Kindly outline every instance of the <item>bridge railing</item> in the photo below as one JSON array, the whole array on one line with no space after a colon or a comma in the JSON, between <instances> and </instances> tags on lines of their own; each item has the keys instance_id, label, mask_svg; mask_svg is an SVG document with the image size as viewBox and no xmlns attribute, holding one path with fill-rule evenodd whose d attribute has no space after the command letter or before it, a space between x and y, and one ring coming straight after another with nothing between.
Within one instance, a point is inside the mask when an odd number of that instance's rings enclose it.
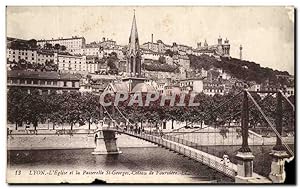
<instances>
[{"instance_id":1,"label":"bridge railing","mask_svg":"<svg viewBox=\"0 0 300 189\"><path fill-rule=\"evenodd\" d=\"M148 131L138 132L127 130L125 130L121 128L114 128L114 130L120 132L151 142L159 145L179 153L194 160L198 162L200 162L230 177L234 178L236 175L236 170L237 169L232 166L226 165L222 162L221 163L221 159L214 156L193 148L189 147L189 146L193 142L190 142L180 138L168 135L162 135L161 133L153 132Z\"/></svg>"}]
</instances>

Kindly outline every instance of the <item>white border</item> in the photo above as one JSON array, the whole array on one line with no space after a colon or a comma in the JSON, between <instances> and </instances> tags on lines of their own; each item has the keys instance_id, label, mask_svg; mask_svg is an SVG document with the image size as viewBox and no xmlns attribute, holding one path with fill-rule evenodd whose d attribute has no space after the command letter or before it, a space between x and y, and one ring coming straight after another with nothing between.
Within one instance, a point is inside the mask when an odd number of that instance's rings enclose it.
<instances>
[{"instance_id":1,"label":"white border","mask_svg":"<svg viewBox=\"0 0 300 189\"><path fill-rule=\"evenodd\" d=\"M7 185L5 181L6 175L6 107L6 59L5 40L6 36L5 27L5 5L42 5L46 6L48 5L52 6L59 5L91 5L89 6L98 5L119 5L123 6L136 5L199 5L205 6L212 5L218 5L235 6L240 5L244 6L251 5L263 6L268 5L268 6L275 5L293 5L298 9L300 6L300 0L271 0L243 0L245 1L237 0L232 0L228 1L222 0L204 0L200 1L194 0L172 0L168 1L150 0L145 0L141 1L135 0L105 0L101 1L97 0L94 1L90 0L70 0L62 2L61 0L42 1L40 0L2 0L0 3L1 4L0 9L1 14L0 15L0 33L1 37L0 38L1 42L0 49L0 58L1 62L0 67L0 78L1 76L0 83L1 108L0 121L2 129L0 129L1 137L1 159L0 164L1 168L0 175L0 187L5 188L12 187ZM207 187L214 188L218 186L184 186L187 187ZM111 187L141 187L139 186L122 186L119 185L115 186L108 186ZM176 186L151 186L156 188L171 187L177 187ZM299 169L297 169L297 176L296 181L300 182L299 175ZM27 188L34 187L42 187L37 185L38 186L22 186ZM297 136L299 139L299 132L300 128L298 126L297 131ZM297 152L298 158L297 156L296 166L299 162L299 156ZM299 89L299 85L298 75L297 82L297 88ZM299 74L299 65L295 72ZM297 108L299 104L299 99L297 99ZM299 140L297 140L297 147L299 147ZM299 56L299 47L296 52ZM299 112L298 110L297 117L300 117ZM284 187L279 185L278 185L274 187ZM75 186L64 186L67 188ZM296 19L297 23L296 25L298 26L298 19ZM299 37L297 37L297 45L298 43ZM99 187L108 187L106 186L96 186ZM230 185L226 187L232 187ZM82 187L87 187L85 186L79 186Z\"/></svg>"}]
</instances>

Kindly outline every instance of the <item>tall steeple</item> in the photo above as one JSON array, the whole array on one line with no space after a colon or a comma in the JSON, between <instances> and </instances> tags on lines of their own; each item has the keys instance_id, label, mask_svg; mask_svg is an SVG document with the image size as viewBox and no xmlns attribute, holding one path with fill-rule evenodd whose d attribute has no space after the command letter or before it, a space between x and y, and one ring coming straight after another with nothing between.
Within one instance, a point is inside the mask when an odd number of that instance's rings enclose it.
<instances>
[{"instance_id":1,"label":"tall steeple","mask_svg":"<svg viewBox=\"0 0 300 189\"><path fill-rule=\"evenodd\" d=\"M141 57L139 45L139 41L137 28L135 14L135 10L134 13L132 24L131 31L129 38L129 41L127 55L127 75L131 77L140 77L141 75Z\"/></svg>"}]
</instances>

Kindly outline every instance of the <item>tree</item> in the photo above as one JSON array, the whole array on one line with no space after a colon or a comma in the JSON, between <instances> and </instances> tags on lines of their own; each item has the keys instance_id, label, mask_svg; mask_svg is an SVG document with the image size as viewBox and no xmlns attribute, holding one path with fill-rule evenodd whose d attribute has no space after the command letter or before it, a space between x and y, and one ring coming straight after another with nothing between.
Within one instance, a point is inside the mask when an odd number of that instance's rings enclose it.
<instances>
[{"instance_id":1,"label":"tree","mask_svg":"<svg viewBox=\"0 0 300 189\"><path fill-rule=\"evenodd\" d=\"M82 101L81 94L78 92L71 92L63 95L63 102L61 105L63 111L64 121L70 124L71 128L72 131L73 129L74 124L78 123L84 120L84 115L82 109Z\"/></svg>"},{"instance_id":2,"label":"tree","mask_svg":"<svg viewBox=\"0 0 300 189\"><path fill-rule=\"evenodd\" d=\"M166 62L166 58L164 56L160 56L158 60L161 64L165 64Z\"/></svg>"},{"instance_id":3,"label":"tree","mask_svg":"<svg viewBox=\"0 0 300 189\"><path fill-rule=\"evenodd\" d=\"M30 47L28 48L35 49L39 46L37 46L37 41L38 40L32 39L28 41L28 45Z\"/></svg>"},{"instance_id":4,"label":"tree","mask_svg":"<svg viewBox=\"0 0 300 189\"><path fill-rule=\"evenodd\" d=\"M174 53L174 52L169 49L168 48L165 52L165 55L172 57L173 57Z\"/></svg>"},{"instance_id":5,"label":"tree","mask_svg":"<svg viewBox=\"0 0 300 189\"><path fill-rule=\"evenodd\" d=\"M31 90L31 92L28 96L28 101L27 99L28 107L26 110L26 116L25 118L27 122L32 123L33 123L34 129L36 130L38 126L38 123L44 123L46 120L47 115L46 117L47 112L45 108L46 104L46 97L45 95L41 95L38 90Z\"/></svg>"},{"instance_id":6,"label":"tree","mask_svg":"<svg viewBox=\"0 0 300 189\"><path fill-rule=\"evenodd\" d=\"M53 47L51 43L46 43L44 46L44 48L49 50L53 49Z\"/></svg>"},{"instance_id":7,"label":"tree","mask_svg":"<svg viewBox=\"0 0 300 189\"><path fill-rule=\"evenodd\" d=\"M65 114L65 109L63 109L64 98L63 97L61 94L56 94L56 92L51 92L47 97L47 106L45 106L45 107L47 111L48 112L47 117L53 124L53 130L55 129L55 125L58 124L63 124L65 120L64 116Z\"/></svg>"},{"instance_id":8,"label":"tree","mask_svg":"<svg viewBox=\"0 0 300 189\"><path fill-rule=\"evenodd\" d=\"M60 44L56 44L55 43L54 48L57 52L59 51L61 47L60 48Z\"/></svg>"},{"instance_id":9,"label":"tree","mask_svg":"<svg viewBox=\"0 0 300 189\"><path fill-rule=\"evenodd\" d=\"M67 46L61 45L60 48L61 51L66 51L67 48L65 47Z\"/></svg>"},{"instance_id":10,"label":"tree","mask_svg":"<svg viewBox=\"0 0 300 189\"><path fill-rule=\"evenodd\" d=\"M83 119L88 122L88 128L90 131L90 127L91 123L96 123L100 120L99 115L98 97L92 94L88 93L81 95L82 99L82 105Z\"/></svg>"},{"instance_id":11,"label":"tree","mask_svg":"<svg viewBox=\"0 0 300 189\"><path fill-rule=\"evenodd\" d=\"M21 126L23 123L25 119L27 113L26 110L27 110L29 105L27 100L28 98L28 93L25 91L20 89L14 88L10 88L7 94L7 117L9 122L15 123L15 129L17 130L19 126Z\"/></svg>"},{"instance_id":12,"label":"tree","mask_svg":"<svg viewBox=\"0 0 300 189\"><path fill-rule=\"evenodd\" d=\"M110 68L110 72L113 73L118 73L118 69L116 65L116 61L118 61L117 54L114 52L112 52L109 56L107 60L107 66Z\"/></svg>"}]
</instances>

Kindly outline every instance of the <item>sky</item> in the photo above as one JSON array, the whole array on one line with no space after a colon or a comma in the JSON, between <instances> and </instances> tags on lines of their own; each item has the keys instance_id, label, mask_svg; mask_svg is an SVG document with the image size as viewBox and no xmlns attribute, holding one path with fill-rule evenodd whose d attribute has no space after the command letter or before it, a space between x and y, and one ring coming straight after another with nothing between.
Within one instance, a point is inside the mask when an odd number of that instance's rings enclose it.
<instances>
[{"instance_id":1,"label":"sky","mask_svg":"<svg viewBox=\"0 0 300 189\"><path fill-rule=\"evenodd\" d=\"M174 42L191 46L195 48L198 41L203 43L206 38L209 45L216 44L219 36L223 37L223 40L228 39L231 46L230 53L232 57L239 58L239 46L243 45L243 59L258 63L263 67L269 67L294 74L294 9L291 7L196 7L175 7L158 6L150 7L132 7L128 6L118 7L66 7L60 6L44 7L37 6L33 7L7 7L6 14L7 32L6 36L27 39L48 39L61 37L82 36L86 38L87 42L100 41L104 37L115 40L119 45L127 45L134 11L135 10L140 43L151 41L151 34L154 34L154 41L161 40L168 45Z\"/></svg>"}]
</instances>

